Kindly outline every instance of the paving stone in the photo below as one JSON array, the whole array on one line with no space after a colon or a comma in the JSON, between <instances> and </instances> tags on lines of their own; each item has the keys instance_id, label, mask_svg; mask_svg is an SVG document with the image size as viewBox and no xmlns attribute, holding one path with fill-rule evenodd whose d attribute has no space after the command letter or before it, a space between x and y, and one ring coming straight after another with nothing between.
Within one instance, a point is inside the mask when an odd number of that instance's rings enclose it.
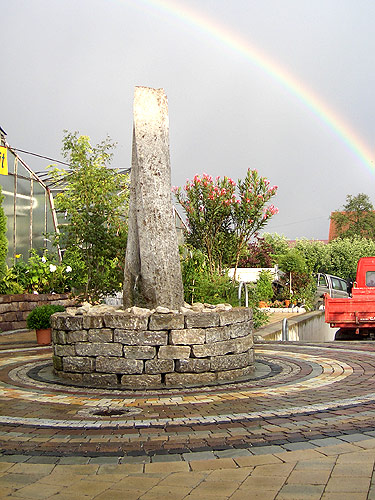
<instances>
[{"instance_id":1,"label":"paving stone","mask_svg":"<svg viewBox=\"0 0 375 500\"><path fill-rule=\"evenodd\" d=\"M325 493L345 493L346 495L350 493L367 493L370 487L370 478L366 478L362 476L356 477L351 475L350 477L331 477L327 483L325 490Z\"/></svg>"},{"instance_id":2,"label":"paving stone","mask_svg":"<svg viewBox=\"0 0 375 500\"><path fill-rule=\"evenodd\" d=\"M25 462L29 460L30 456L26 455L20 455L14 454L16 455L8 455L0 456L0 462L9 462L20 463Z\"/></svg>"},{"instance_id":3,"label":"paving stone","mask_svg":"<svg viewBox=\"0 0 375 500\"><path fill-rule=\"evenodd\" d=\"M119 460L119 458L118 457L106 456L103 456L99 457L94 457L89 460L89 463L92 464L118 464Z\"/></svg>"},{"instance_id":4,"label":"paving stone","mask_svg":"<svg viewBox=\"0 0 375 500\"><path fill-rule=\"evenodd\" d=\"M357 442L361 441L368 440L368 436L365 436L367 435L356 433L358 434L340 435L339 439L346 442Z\"/></svg>"},{"instance_id":5,"label":"paving stone","mask_svg":"<svg viewBox=\"0 0 375 500\"><path fill-rule=\"evenodd\" d=\"M221 450L217 451L215 450L214 454L220 458L230 458L247 457L252 456L251 452L247 449L230 449L226 450Z\"/></svg>"},{"instance_id":6,"label":"paving stone","mask_svg":"<svg viewBox=\"0 0 375 500\"><path fill-rule=\"evenodd\" d=\"M283 444L282 447L290 451L298 450L313 449L317 447L309 441L300 441L302 442L287 443Z\"/></svg>"},{"instance_id":7,"label":"paving stone","mask_svg":"<svg viewBox=\"0 0 375 500\"><path fill-rule=\"evenodd\" d=\"M326 446L330 446L341 445L342 443L343 442L339 439L335 438L324 438L322 439L315 439L310 441L310 443L316 446L321 447Z\"/></svg>"},{"instance_id":8,"label":"paving stone","mask_svg":"<svg viewBox=\"0 0 375 500\"><path fill-rule=\"evenodd\" d=\"M274 454L279 453L283 451L285 451L285 449L280 446L274 446L270 445L272 446L262 446L254 448L251 449L251 452L255 455L270 454Z\"/></svg>"},{"instance_id":9,"label":"paving stone","mask_svg":"<svg viewBox=\"0 0 375 500\"><path fill-rule=\"evenodd\" d=\"M204 452L195 452L183 454L183 459L188 462L196 460L203 460L214 459L215 457L214 453L211 451L206 451Z\"/></svg>"},{"instance_id":10,"label":"paving stone","mask_svg":"<svg viewBox=\"0 0 375 500\"><path fill-rule=\"evenodd\" d=\"M84 464L88 464L90 459L91 458L80 456L71 456L67 457L61 457L59 460L59 465L71 465Z\"/></svg>"},{"instance_id":11,"label":"paving stone","mask_svg":"<svg viewBox=\"0 0 375 500\"><path fill-rule=\"evenodd\" d=\"M46 464L56 464L60 461L60 457L56 456L31 456L27 461L27 463Z\"/></svg>"},{"instance_id":12,"label":"paving stone","mask_svg":"<svg viewBox=\"0 0 375 500\"><path fill-rule=\"evenodd\" d=\"M324 490L324 485L307 485L291 484L287 484L282 487L277 496L278 500L289 500L293 499L304 500L306 499L311 500L319 500Z\"/></svg>"}]
</instances>

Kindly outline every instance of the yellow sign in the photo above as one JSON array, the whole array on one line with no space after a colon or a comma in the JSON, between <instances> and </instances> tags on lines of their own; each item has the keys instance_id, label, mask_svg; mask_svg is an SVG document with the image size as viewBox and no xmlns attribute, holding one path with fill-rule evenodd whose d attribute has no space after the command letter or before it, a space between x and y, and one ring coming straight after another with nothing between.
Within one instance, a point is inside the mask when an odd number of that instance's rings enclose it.
<instances>
[{"instance_id":1,"label":"yellow sign","mask_svg":"<svg viewBox=\"0 0 375 500\"><path fill-rule=\"evenodd\" d=\"M0 147L0 174L3 175L8 175L8 171L7 154L7 148L5 147Z\"/></svg>"}]
</instances>

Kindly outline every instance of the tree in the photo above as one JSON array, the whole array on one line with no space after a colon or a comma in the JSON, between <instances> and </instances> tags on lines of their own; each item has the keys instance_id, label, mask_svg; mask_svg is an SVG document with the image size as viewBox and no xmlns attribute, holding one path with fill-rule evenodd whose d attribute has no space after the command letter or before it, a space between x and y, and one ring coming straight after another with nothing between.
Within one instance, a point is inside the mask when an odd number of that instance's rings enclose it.
<instances>
[{"instance_id":1,"label":"tree","mask_svg":"<svg viewBox=\"0 0 375 500\"><path fill-rule=\"evenodd\" d=\"M303 256L306 262L307 270L308 268L309 273L325 272L329 264L329 245L327 245L321 241L311 241L304 238L302 239L297 239L295 247Z\"/></svg>"},{"instance_id":2,"label":"tree","mask_svg":"<svg viewBox=\"0 0 375 500\"><path fill-rule=\"evenodd\" d=\"M218 177L215 180L210 176L204 173L202 177L196 175L192 181L188 180L184 187L184 192L179 188L175 189L176 198L184 210L186 214L189 231L186 235L186 242L197 249L201 250L208 258L210 272L213 274L217 268L221 268L225 251L230 239L230 231L232 204L235 197L235 183L227 177L222 178Z\"/></svg>"},{"instance_id":3,"label":"tree","mask_svg":"<svg viewBox=\"0 0 375 500\"><path fill-rule=\"evenodd\" d=\"M273 249L273 253L278 255L282 254L287 253L289 249L289 245L288 240L284 235L280 235L277 233L263 233L263 237L266 243L270 245Z\"/></svg>"},{"instance_id":4,"label":"tree","mask_svg":"<svg viewBox=\"0 0 375 500\"><path fill-rule=\"evenodd\" d=\"M346 279L350 278L355 279L358 260L362 257L373 256L375 255L375 241L364 237L355 237L353 238L338 238L332 241L327 245L328 249L328 260L326 266L325 272Z\"/></svg>"},{"instance_id":5,"label":"tree","mask_svg":"<svg viewBox=\"0 0 375 500\"><path fill-rule=\"evenodd\" d=\"M369 196L363 193L359 193L357 196L347 195L346 200L346 204L344 204L343 209L332 214L330 219L334 222L336 229L337 237L345 238L347 237L352 238L356 236L366 237L374 239L375 237L375 215L374 208L369 198Z\"/></svg>"},{"instance_id":6,"label":"tree","mask_svg":"<svg viewBox=\"0 0 375 500\"><path fill-rule=\"evenodd\" d=\"M7 270L6 261L7 254L8 250L8 243L6 235L7 229L7 219L4 213L4 210L2 206L2 202L4 198L2 194L2 189L0 185L0 279L4 279L3 278Z\"/></svg>"},{"instance_id":7,"label":"tree","mask_svg":"<svg viewBox=\"0 0 375 500\"><path fill-rule=\"evenodd\" d=\"M292 273L303 274L307 273L307 267L305 259L297 249L293 248L286 253L282 254L278 257L278 264L281 270L289 274L289 289L290 297L293 293L292 278Z\"/></svg>"},{"instance_id":8,"label":"tree","mask_svg":"<svg viewBox=\"0 0 375 500\"><path fill-rule=\"evenodd\" d=\"M68 223L59 225L60 233L56 240L65 251L63 261L71 266L73 281L85 300L94 302L104 295L122 288L124 255L126 247L127 225L128 175L119 174L117 170L108 168L112 158L112 151L115 146L108 138L96 146L91 146L89 137L65 131L63 142L63 154L70 164L71 170L54 169L55 177L65 188L55 198L56 209L66 215Z\"/></svg>"},{"instance_id":9,"label":"tree","mask_svg":"<svg viewBox=\"0 0 375 500\"><path fill-rule=\"evenodd\" d=\"M234 266L235 267L234 278L235 277L239 259L244 249L254 235L267 224L268 220L274 215L278 213L278 209L272 204L267 205L268 201L277 193L277 186L270 187L270 182L264 177L260 177L257 171L248 169L247 174L244 180L238 180L239 199L233 203L233 230L236 236L236 250Z\"/></svg>"},{"instance_id":10,"label":"tree","mask_svg":"<svg viewBox=\"0 0 375 500\"><path fill-rule=\"evenodd\" d=\"M258 279L256 283L256 294L259 301L267 302L271 300L274 294L272 284L273 280L273 276L271 272L266 270L262 270L259 274Z\"/></svg>"},{"instance_id":11,"label":"tree","mask_svg":"<svg viewBox=\"0 0 375 500\"><path fill-rule=\"evenodd\" d=\"M187 242L207 255L211 274L216 270L221 271L224 265L237 268L239 259L250 240L278 211L272 204L267 205L268 201L276 194L277 186L270 187L269 181L264 177L260 177L257 171L249 169L244 180L239 180L237 186L238 198L236 194L236 183L228 177L214 179L206 174L201 177L196 175L192 181L187 181L183 193L180 187L175 190L176 197L186 214L189 231L186 236Z\"/></svg>"}]
</instances>

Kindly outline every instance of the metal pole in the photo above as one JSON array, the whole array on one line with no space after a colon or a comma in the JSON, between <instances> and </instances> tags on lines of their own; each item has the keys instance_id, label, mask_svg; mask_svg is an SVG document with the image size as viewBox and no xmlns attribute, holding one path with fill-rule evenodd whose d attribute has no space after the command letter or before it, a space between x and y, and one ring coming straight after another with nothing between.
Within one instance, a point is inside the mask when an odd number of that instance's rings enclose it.
<instances>
[{"instance_id":1,"label":"metal pole","mask_svg":"<svg viewBox=\"0 0 375 500\"><path fill-rule=\"evenodd\" d=\"M287 318L284 318L282 322L282 341L288 341L289 339L288 325L288 321Z\"/></svg>"},{"instance_id":2,"label":"metal pole","mask_svg":"<svg viewBox=\"0 0 375 500\"><path fill-rule=\"evenodd\" d=\"M238 296L239 302L239 306L241 306L241 299L243 285L245 288L245 307L248 307L248 292L247 283L242 281L241 281L239 285Z\"/></svg>"}]
</instances>

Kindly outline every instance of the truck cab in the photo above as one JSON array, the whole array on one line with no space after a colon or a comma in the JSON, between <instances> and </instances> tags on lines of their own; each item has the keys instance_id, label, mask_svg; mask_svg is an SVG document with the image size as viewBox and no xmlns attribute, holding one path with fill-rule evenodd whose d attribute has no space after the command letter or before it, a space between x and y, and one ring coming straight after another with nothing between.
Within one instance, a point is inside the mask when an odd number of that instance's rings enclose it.
<instances>
[{"instance_id":1,"label":"truck cab","mask_svg":"<svg viewBox=\"0 0 375 500\"><path fill-rule=\"evenodd\" d=\"M369 295L375 297L375 257L365 257L358 260L357 269L356 281L353 286L353 291L352 289L353 296L364 295Z\"/></svg>"}]
</instances>

